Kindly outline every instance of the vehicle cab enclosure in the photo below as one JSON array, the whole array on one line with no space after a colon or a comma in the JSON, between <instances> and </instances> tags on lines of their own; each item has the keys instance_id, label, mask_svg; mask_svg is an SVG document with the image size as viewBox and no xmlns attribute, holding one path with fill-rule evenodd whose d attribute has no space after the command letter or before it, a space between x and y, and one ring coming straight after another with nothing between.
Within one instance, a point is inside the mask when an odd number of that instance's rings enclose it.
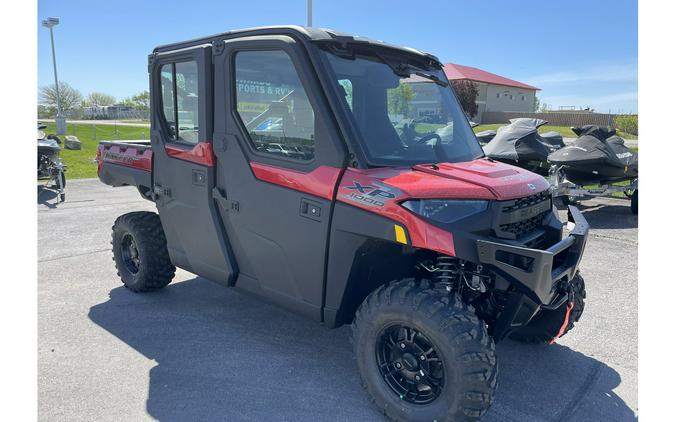
<instances>
[{"instance_id":1,"label":"vehicle cab enclosure","mask_svg":"<svg viewBox=\"0 0 675 422\"><path fill-rule=\"evenodd\" d=\"M326 30L296 27L270 27L231 32L156 48L148 60L152 108L150 144L107 142L99 147L99 177L110 185L136 185L143 196L156 203L173 264L222 284L238 287L331 326L349 323L362 300L382 283L405 277L425 277L442 284L468 289L469 299L500 337L513 327L526 323L543 306L554 306L565 298L560 286L575 275L588 231L582 216L573 209L571 217L578 222L570 237L562 239L563 226L552 211L548 182L533 173L485 158L436 57L414 50Z\"/></svg>"}]
</instances>

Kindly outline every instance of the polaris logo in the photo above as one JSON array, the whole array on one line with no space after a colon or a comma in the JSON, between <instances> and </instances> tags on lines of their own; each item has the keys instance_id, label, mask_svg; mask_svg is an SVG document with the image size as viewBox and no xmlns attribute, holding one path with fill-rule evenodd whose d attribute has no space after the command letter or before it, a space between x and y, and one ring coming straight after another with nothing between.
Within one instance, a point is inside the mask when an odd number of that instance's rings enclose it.
<instances>
[{"instance_id":1,"label":"polaris logo","mask_svg":"<svg viewBox=\"0 0 675 422\"><path fill-rule=\"evenodd\" d=\"M363 185L356 181L354 181L352 186L347 186L346 189L357 191L345 196L344 197L366 205L376 206L380 207L385 205L385 201L396 197L397 196L384 186L373 186Z\"/></svg>"},{"instance_id":2,"label":"polaris logo","mask_svg":"<svg viewBox=\"0 0 675 422\"><path fill-rule=\"evenodd\" d=\"M533 184L529 184L527 185L530 191L532 191L536 190L536 186Z\"/></svg>"}]
</instances>

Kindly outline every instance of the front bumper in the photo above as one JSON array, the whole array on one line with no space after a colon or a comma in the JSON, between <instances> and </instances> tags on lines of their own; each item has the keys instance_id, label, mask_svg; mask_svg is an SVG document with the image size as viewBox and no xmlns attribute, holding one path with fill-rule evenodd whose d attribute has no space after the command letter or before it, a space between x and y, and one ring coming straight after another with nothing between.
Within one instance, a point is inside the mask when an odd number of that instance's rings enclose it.
<instances>
[{"instance_id":1,"label":"front bumper","mask_svg":"<svg viewBox=\"0 0 675 422\"><path fill-rule=\"evenodd\" d=\"M576 275L584 250L589 230L587 221L576 207L570 206L568 210L568 220L575 224L568 236L546 249L534 249L481 239L477 240L477 246L479 262L490 266L493 271L516 287L516 291L510 293L504 310L496 322L493 335L497 338L505 335L514 328L526 324L539 309L555 309L567 302L567 295L560 290Z\"/></svg>"}]
</instances>

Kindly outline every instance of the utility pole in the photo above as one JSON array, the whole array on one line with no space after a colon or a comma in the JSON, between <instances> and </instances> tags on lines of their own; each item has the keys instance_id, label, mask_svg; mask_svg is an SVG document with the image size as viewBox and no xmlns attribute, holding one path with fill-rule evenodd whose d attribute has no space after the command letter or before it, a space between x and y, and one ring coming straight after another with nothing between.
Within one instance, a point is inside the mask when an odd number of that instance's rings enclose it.
<instances>
[{"instance_id":1,"label":"utility pole","mask_svg":"<svg viewBox=\"0 0 675 422\"><path fill-rule=\"evenodd\" d=\"M53 27L59 24L59 19L51 17L42 21L42 26L48 28L50 32L51 46L52 52L55 86L57 105L57 114L56 118L57 134L62 135L66 134L66 125L65 118L62 111L58 80L54 40L53 31Z\"/></svg>"},{"instance_id":2,"label":"utility pole","mask_svg":"<svg viewBox=\"0 0 675 422\"><path fill-rule=\"evenodd\" d=\"M307 0L307 27L312 27L312 0Z\"/></svg>"}]
</instances>

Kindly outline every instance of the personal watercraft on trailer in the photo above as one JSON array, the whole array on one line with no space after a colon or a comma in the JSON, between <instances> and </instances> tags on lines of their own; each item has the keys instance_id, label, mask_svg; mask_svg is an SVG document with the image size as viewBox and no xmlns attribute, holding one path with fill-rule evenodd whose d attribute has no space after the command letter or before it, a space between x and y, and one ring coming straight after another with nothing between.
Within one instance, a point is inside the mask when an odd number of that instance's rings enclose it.
<instances>
[{"instance_id":1,"label":"personal watercraft on trailer","mask_svg":"<svg viewBox=\"0 0 675 422\"><path fill-rule=\"evenodd\" d=\"M55 135L46 135L43 130L46 126L38 123L37 140L38 144L37 167L37 174L38 180L46 180L46 186L50 187L58 192L60 201L65 201L65 167L60 157L60 139Z\"/></svg>"},{"instance_id":2,"label":"personal watercraft on trailer","mask_svg":"<svg viewBox=\"0 0 675 422\"><path fill-rule=\"evenodd\" d=\"M494 130L487 130L479 132L476 133L476 137L481 145L485 145L488 143L496 136L497 132Z\"/></svg>"},{"instance_id":3,"label":"personal watercraft on trailer","mask_svg":"<svg viewBox=\"0 0 675 422\"><path fill-rule=\"evenodd\" d=\"M571 129L579 136L573 144L564 147L550 154L548 159L551 164L551 180L556 196L561 196L569 200L577 197L606 195L616 192L623 192L631 198L631 206L633 213L637 214L638 166L638 154L626 147L623 139L615 135L615 130L608 127L592 125L587 125L580 128L575 127ZM599 184L600 188L584 189L583 186ZM617 182L632 181L628 186L618 186Z\"/></svg>"},{"instance_id":4,"label":"personal watercraft on trailer","mask_svg":"<svg viewBox=\"0 0 675 422\"><path fill-rule=\"evenodd\" d=\"M524 118L510 119L511 124L498 128L494 138L483 147L485 154L490 158L503 162L521 167L545 176L549 174L549 165L546 159L550 153L560 148L564 145L562 138L557 132L548 132L545 137L538 133L538 128L548 123L547 121L540 119Z\"/></svg>"}]
</instances>

